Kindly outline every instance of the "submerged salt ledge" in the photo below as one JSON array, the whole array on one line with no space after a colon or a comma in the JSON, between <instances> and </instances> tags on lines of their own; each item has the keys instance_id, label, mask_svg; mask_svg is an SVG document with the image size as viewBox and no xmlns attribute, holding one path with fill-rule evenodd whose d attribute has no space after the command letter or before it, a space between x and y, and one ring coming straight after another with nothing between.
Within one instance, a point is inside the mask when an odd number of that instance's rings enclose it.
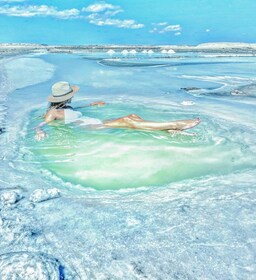
<instances>
[{"instance_id":1,"label":"submerged salt ledge","mask_svg":"<svg viewBox=\"0 0 256 280\"><path fill-rule=\"evenodd\" d=\"M46 62L39 58L18 57L18 58L6 60L5 67L8 77L11 83L12 90L44 82L50 79L53 75L55 68L52 64Z\"/></svg>"}]
</instances>

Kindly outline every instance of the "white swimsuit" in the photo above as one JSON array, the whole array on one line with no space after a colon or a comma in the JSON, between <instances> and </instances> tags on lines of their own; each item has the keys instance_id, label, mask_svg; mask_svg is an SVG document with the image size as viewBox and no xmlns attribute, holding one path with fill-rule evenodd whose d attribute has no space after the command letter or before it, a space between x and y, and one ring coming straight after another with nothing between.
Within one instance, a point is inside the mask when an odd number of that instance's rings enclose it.
<instances>
[{"instance_id":1,"label":"white swimsuit","mask_svg":"<svg viewBox=\"0 0 256 280\"><path fill-rule=\"evenodd\" d=\"M80 125L97 125L102 124L102 120L101 122L99 119L87 117L84 117L81 112L72 110L73 109L64 109L65 120L65 124L69 124L78 121L83 123L80 123Z\"/></svg>"}]
</instances>

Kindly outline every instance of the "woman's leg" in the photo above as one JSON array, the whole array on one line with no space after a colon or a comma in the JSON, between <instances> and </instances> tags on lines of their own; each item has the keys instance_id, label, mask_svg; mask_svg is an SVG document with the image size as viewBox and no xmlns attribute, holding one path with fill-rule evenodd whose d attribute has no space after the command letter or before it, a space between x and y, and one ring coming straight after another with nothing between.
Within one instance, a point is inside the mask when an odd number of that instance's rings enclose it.
<instances>
[{"instance_id":1,"label":"woman's leg","mask_svg":"<svg viewBox=\"0 0 256 280\"><path fill-rule=\"evenodd\" d=\"M134 114L133 114L113 120L104 122L104 125L108 127L116 127L131 128L135 129L152 130L183 130L191 128L199 124L200 123L200 119L199 118L192 120L182 120L166 122L158 122L146 121Z\"/></svg>"},{"instance_id":2,"label":"woman's leg","mask_svg":"<svg viewBox=\"0 0 256 280\"><path fill-rule=\"evenodd\" d=\"M129 115L128 116L128 117L134 120L141 121L146 121L142 119L142 118L135 114L131 114Z\"/></svg>"},{"instance_id":3,"label":"woman's leg","mask_svg":"<svg viewBox=\"0 0 256 280\"><path fill-rule=\"evenodd\" d=\"M105 121L102 123L106 126L111 127L119 127L130 128L134 128L133 122L144 122L144 120L138 116L134 114L130 114L130 115L113 120Z\"/></svg>"}]
</instances>

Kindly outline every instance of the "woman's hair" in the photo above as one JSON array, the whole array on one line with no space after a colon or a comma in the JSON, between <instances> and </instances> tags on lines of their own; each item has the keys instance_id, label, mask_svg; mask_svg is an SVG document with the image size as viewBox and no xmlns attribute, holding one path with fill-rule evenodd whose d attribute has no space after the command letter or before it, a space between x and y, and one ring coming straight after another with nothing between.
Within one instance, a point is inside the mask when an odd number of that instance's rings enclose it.
<instances>
[{"instance_id":1,"label":"woman's hair","mask_svg":"<svg viewBox=\"0 0 256 280\"><path fill-rule=\"evenodd\" d=\"M72 98L69 99L62 102L49 102L49 103L46 113L41 117L43 117L52 109L68 109L68 108L72 109L72 106L68 106L67 103L71 103L71 100Z\"/></svg>"},{"instance_id":2,"label":"woman's hair","mask_svg":"<svg viewBox=\"0 0 256 280\"><path fill-rule=\"evenodd\" d=\"M51 109L60 109L69 108L73 108L70 106L65 105L68 103L71 103L71 97L70 99L60 102L51 102L49 103L47 112Z\"/></svg>"}]
</instances>

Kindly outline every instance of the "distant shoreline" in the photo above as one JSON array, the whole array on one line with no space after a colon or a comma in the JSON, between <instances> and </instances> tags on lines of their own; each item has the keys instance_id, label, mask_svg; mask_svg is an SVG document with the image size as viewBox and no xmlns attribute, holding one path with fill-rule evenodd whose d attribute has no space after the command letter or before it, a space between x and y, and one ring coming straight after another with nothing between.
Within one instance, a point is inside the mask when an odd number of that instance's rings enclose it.
<instances>
[{"instance_id":1,"label":"distant shoreline","mask_svg":"<svg viewBox=\"0 0 256 280\"><path fill-rule=\"evenodd\" d=\"M129 51L133 50L139 53L145 51L160 52L164 51L185 52L194 52L217 53L224 53L249 54L256 55L256 43L224 43L208 43L200 44L196 46L180 45L76 45L78 46L70 45L54 45L40 44L18 43L0 43L0 54L3 55L21 54L30 53L83 53L106 52L111 51L116 52Z\"/></svg>"}]
</instances>

